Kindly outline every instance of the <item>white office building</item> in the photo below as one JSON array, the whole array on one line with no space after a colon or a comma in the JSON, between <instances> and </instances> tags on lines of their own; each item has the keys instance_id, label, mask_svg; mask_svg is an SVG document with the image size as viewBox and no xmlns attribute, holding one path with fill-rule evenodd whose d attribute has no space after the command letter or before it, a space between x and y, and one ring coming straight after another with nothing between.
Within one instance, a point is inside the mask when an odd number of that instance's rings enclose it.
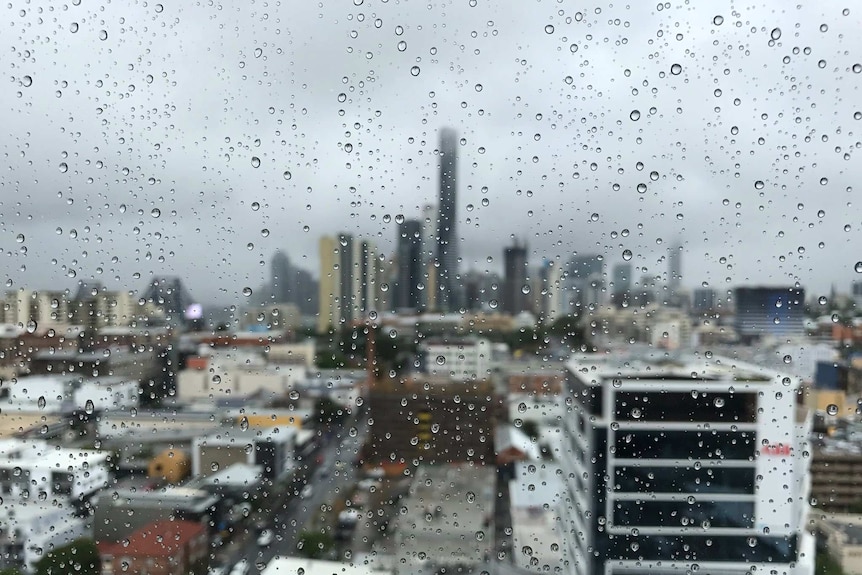
<instances>
[{"instance_id":1,"label":"white office building","mask_svg":"<svg viewBox=\"0 0 862 575\"><path fill-rule=\"evenodd\" d=\"M30 573L35 572L35 564L51 549L61 547L77 539L91 536L85 520L74 516L68 506L42 501L29 501L25 503L0 505L0 568L11 568Z\"/></svg>"},{"instance_id":2,"label":"white office building","mask_svg":"<svg viewBox=\"0 0 862 575\"><path fill-rule=\"evenodd\" d=\"M810 490L809 459L804 454L812 415L797 404L798 378L728 359L689 358L676 361L668 353L615 350L611 353L577 356L567 366L567 401L573 408L564 420L565 448L560 450L560 462L566 482L565 505L560 505L568 572L587 575L679 573L692 572L731 574L761 573L811 575L814 567L814 538L805 529Z\"/></svg>"},{"instance_id":3,"label":"white office building","mask_svg":"<svg viewBox=\"0 0 862 575\"><path fill-rule=\"evenodd\" d=\"M455 380L465 381L470 380L481 380L489 378L492 361L492 347L489 340L482 338L468 339L458 339L432 340L424 345L424 355L425 371L430 374L447 376Z\"/></svg>"}]
</instances>

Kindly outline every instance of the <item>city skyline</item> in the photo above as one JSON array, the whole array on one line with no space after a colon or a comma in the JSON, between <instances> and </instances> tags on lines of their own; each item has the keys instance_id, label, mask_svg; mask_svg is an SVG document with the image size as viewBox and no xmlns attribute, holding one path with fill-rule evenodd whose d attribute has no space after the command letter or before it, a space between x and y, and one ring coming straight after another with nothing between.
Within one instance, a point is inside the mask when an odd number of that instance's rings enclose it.
<instances>
[{"instance_id":1,"label":"city skyline","mask_svg":"<svg viewBox=\"0 0 862 575\"><path fill-rule=\"evenodd\" d=\"M219 11L205 7L106 6L98 13L83 3L49 23L27 8L0 42L10 57L10 82L0 96L11 136L1 146L9 168L0 182L5 217L0 237L9 252L4 284L74 286L76 280L100 280L114 288L156 275L181 275L202 300L244 305L244 291L265 281L262 266L276 247L287 245L296 265L317 269L316 239L340 230L375 239L383 253L392 253L395 216L414 214L437 195L437 132L442 125L458 131L458 237L463 269L500 265L501 249L511 233L529 229L530 260L598 250L610 261L630 249L633 265L655 271L670 242L681 242L686 252L686 286L800 282L813 293L827 294L831 283L847 284L857 277L851 247L862 240L862 228L846 217L850 193L860 176L851 129L838 130L854 113L834 87L857 79L845 38L851 37L855 19L813 4L791 9L768 2L716 20L712 8L696 7L685 13L638 4L559 16L556 8L510 6L484 11L460 5L433 9L388 4L373 18L357 19L368 7L337 8L301 6L290 15L305 41L287 40L278 26L238 9L232 27L256 31L249 43L219 26ZM790 178L785 148L817 162ZM169 42L123 26L121 20L164 29ZM809 98L818 105L811 114L788 113ZM200 91L199 70L217 70ZM817 46L816 54L792 53L798 45ZM703 126L702 138L684 137L694 125ZM784 90L788 77L798 78L797 90ZM446 24L443 43L431 31ZM235 102L222 103L223 93L237 94ZM820 32L818 23L829 21L829 33Z\"/></svg>"}]
</instances>

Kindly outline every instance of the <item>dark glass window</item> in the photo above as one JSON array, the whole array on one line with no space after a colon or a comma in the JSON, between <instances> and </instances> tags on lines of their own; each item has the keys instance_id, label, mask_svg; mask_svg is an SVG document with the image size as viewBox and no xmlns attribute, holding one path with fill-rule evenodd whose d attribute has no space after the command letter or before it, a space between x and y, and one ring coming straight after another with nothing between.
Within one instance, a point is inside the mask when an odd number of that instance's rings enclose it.
<instances>
[{"instance_id":1,"label":"dark glass window","mask_svg":"<svg viewBox=\"0 0 862 575\"><path fill-rule=\"evenodd\" d=\"M705 525L714 528L752 528L754 521L754 502L714 502L710 501L690 503L686 501L650 501L637 500L633 501L618 501L614 503L613 521L616 526L661 527L694 527L701 528Z\"/></svg>"},{"instance_id":2,"label":"dark glass window","mask_svg":"<svg viewBox=\"0 0 862 575\"><path fill-rule=\"evenodd\" d=\"M756 421L757 399L755 394L747 393L706 393L686 391L686 392L651 393L637 392L620 392L616 393L615 415L618 421L706 422L730 422L751 423Z\"/></svg>"},{"instance_id":3,"label":"dark glass window","mask_svg":"<svg viewBox=\"0 0 862 575\"><path fill-rule=\"evenodd\" d=\"M751 468L705 468L653 467L625 466L615 468L614 491L631 492L683 493L754 493L755 470Z\"/></svg>"},{"instance_id":4,"label":"dark glass window","mask_svg":"<svg viewBox=\"0 0 862 575\"><path fill-rule=\"evenodd\" d=\"M611 449L617 459L635 458L640 459L720 459L747 460L754 457L756 450L755 432L685 431L633 431L631 432L617 432L615 444Z\"/></svg>"}]
</instances>

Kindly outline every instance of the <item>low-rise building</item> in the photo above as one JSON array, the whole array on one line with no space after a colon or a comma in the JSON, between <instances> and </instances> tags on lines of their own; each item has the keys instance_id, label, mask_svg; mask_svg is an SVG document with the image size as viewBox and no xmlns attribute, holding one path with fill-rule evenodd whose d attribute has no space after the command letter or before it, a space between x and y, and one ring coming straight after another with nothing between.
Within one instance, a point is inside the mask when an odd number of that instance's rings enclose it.
<instances>
[{"instance_id":1,"label":"low-rise building","mask_svg":"<svg viewBox=\"0 0 862 575\"><path fill-rule=\"evenodd\" d=\"M6 404L4 411L28 413L61 414L82 411L89 413L106 410L129 410L139 405L139 382L134 379L107 376L83 379L73 375L34 375L20 378L11 383L8 396L3 400Z\"/></svg>"},{"instance_id":2,"label":"low-rise building","mask_svg":"<svg viewBox=\"0 0 862 575\"><path fill-rule=\"evenodd\" d=\"M101 559L101 575L109 575L131 573L140 573L150 575L185 575L189 573L203 573L206 566L209 543L209 538L205 526L200 523L180 520L160 520L145 526L135 531L124 541L118 543L100 542L98 546Z\"/></svg>"},{"instance_id":3,"label":"low-rise building","mask_svg":"<svg viewBox=\"0 0 862 575\"><path fill-rule=\"evenodd\" d=\"M429 374L446 376L460 381L489 379L492 362L492 350L490 341L483 338L450 338L430 340L423 344L424 371Z\"/></svg>"},{"instance_id":4,"label":"low-rise building","mask_svg":"<svg viewBox=\"0 0 862 575\"><path fill-rule=\"evenodd\" d=\"M495 469L490 466L466 464L461 465L421 466L416 469L408 495L401 501L402 513L396 517L389 549L383 550L397 556L397 564L404 567L404 572L415 572L421 568L452 569L471 568L489 559L493 553L494 535L494 485Z\"/></svg>"},{"instance_id":5,"label":"low-rise building","mask_svg":"<svg viewBox=\"0 0 862 575\"><path fill-rule=\"evenodd\" d=\"M818 529L824 540L826 553L839 565L843 574L848 575L862 575L862 515L841 515L827 515L816 521Z\"/></svg>"},{"instance_id":6,"label":"low-rise building","mask_svg":"<svg viewBox=\"0 0 862 575\"><path fill-rule=\"evenodd\" d=\"M293 427L254 428L249 426L240 425L223 428L214 433L194 438L191 451L193 476L208 476L237 463L261 466L263 477L269 479L282 477L293 468L297 428Z\"/></svg>"},{"instance_id":7,"label":"low-rise building","mask_svg":"<svg viewBox=\"0 0 862 575\"><path fill-rule=\"evenodd\" d=\"M515 551L512 556L517 566L536 572L545 573L561 573L566 571L563 554L563 537L572 537L572 533L565 533L559 520L558 506L565 504L563 497L565 487L558 468L552 464L518 464L515 477L510 483L510 513L512 524L512 546Z\"/></svg>"},{"instance_id":8,"label":"low-rise building","mask_svg":"<svg viewBox=\"0 0 862 575\"><path fill-rule=\"evenodd\" d=\"M354 562L350 563L294 557L287 557L277 556L261 571L261 575L281 575L301 573L305 575L331 575L335 573L342 575L391 575L393 571L378 568L370 564Z\"/></svg>"},{"instance_id":9,"label":"low-rise building","mask_svg":"<svg viewBox=\"0 0 862 575\"><path fill-rule=\"evenodd\" d=\"M12 568L24 572L32 573L37 562L48 550L66 545L73 541L90 535L86 522L75 514L71 507L54 502L29 500L25 502L6 502L0 506L0 568Z\"/></svg>"},{"instance_id":10,"label":"low-rise building","mask_svg":"<svg viewBox=\"0 0 862 575\"><path fill-rule=\"evenodd\" d=\"M31 499L62 501L69 501L73 507L81 505L106 486L110 477L108 460L110 454L98 450L74 449L51 445L41 440L8 439L0 441L0 496L9 504Z\"/></svg>"}]
</instances>

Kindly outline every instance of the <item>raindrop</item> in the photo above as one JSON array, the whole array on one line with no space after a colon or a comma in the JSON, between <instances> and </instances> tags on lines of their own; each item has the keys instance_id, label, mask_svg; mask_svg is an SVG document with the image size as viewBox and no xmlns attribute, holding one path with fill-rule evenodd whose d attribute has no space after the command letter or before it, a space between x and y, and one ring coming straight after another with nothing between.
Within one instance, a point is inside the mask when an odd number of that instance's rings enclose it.
<instances>
[{"instance_id":1,"label":"raindrop","mask_svg":"<svg viewBox=\"0 0 862 575\"><path fill-rule=\"evenodd\" d=\"M625 261L629 261L632 259L633 255L632 251L628 249L625 249L622 253L622 257Z\"/></svg>"},{"instance_id":2,"label":"raindrop","mask_svg":"<svg viewBox=\"0 0 862 575\"><path fill-rule=\"evenodd\" d=\"M160 210L157 208L153 208L151 211L151 217L155 218L159 218L161 214Z\"/></svg>"},{"instance_id":3,"label":"raindrop","mask_svg":"<svg viewBox=\"0 0 862 575\"><path fill-rule=\"evenodd\" d=\"M723 24L724 20L723 16L719 15L716 15L713 19L713 21L714 25L719 26Z\"/></svg>"},{"instance_id":4,"label":"raindrop","mask_svg":"<svg viewBox=\"0 0 862 575\"><path fill-rule=\"evenodd\" d=\"M68 170L68 165L64 162L63 162L59 164L59 169L61 173L66 173Z\"/></svg>"},{"instance_id":5,"label":"raindrop","mask_svg":"<svg viewBox=\"0 0 862 575\"><path fill-rule=\"evenodd\" d=\"M755 189L760 190L764 188L764 182L760 180L757 180L754 184Z\"/></svg>"},{"instance_id":6,"label":"raindrop","mask_svg":"<svg viewBox=\"0 0 862 575\"><path fill-rule=\"evenodd\" d=\"M88 399L85 404L85 411L87 414L91 414L95 411L95 407L93 401L89 399Z\"/></svg>"},{"instance_id":7,"label":"raindrop","mask_svg":"<svg viewBox=\"0 0 862 575\"><path fill-rule=\"evenodd\" d=\"M22 243L25 241L25 237L24 234L18 234L16 237L17 244L18 243Z\"/></svg>"},{"instance_id":8,"label":"raindrop","mask_svg":"<svg viewBox=\"0 0 862 575\"><path fill-rule=\"evenodd\" d=\"M781 29L776 27L770 32L770 36L772 40L776 41L780 39L781 35Z\"/></svg>"},{"instance_id":9,"label":"raindrop","mask_svg":"<svg viewBox=\"0 0 862 575\"><path fill-rule=\"evenodd\" d=\"M244 431L248 429L249 425L249 421L247 417L243 416L240 421L240 429Z\"/></svg>"},{"instance_id":10,"label":"raindrop","mask_svg":"<svg viewBox=\"0 0 862 575\"><path fill-rule=\"evenodd\" d=\"M858 63L854 63L852 67L852 71L857 74L862 73L862 64Z\"/></svg>"},{"instance_id":11,"label":"raindrop","mask_svg":"<svg viewBox=\"0 0 862 575\"><path fill-rule=\"evenodd\" d=\"M252 167L257 168L260 166L261 162L260 158L256 156L255 156L251 158L251 163Z\"/></svg>"},{"instance_id":12,"label":"raindrop","mask_svg":"<svg viewBox=\"0 0 862 575\"><path fill-rule=\"evenodd\" d=\"M251 296L253 292L251 288L249 287L244 287L242 291L243 295L247 297Z\"/></svg>"},{"instance_id":13,"label":"raindrop","mask_svg":"<svg viewBox=\"0 0 862 575\"><path fill-rule=\"evenodd\" d=\"M101 30L99 33L99 39L103 41L107 40L108 36L108 34L106 30Z\"/></svg>"},{"instance_id":14,"label":"raindrop","mask_svg":"<svg viewBox=\"0 0 862 575\"><path fill-rule=\"evenodd\" d=\"M641 118L641 114L639 110L632 110L630 114L630 119L633 121L637 121Z\"/></svg>"},{"instance_id":15,"label":"raindrop","mask_svg":"<svg viewBox=\"0 0 862 575\"><path fill-rule=\"evenodd\" d=\"M438 355L436 359L436 363L439 365L444 365L445 363L445 357L441 355Z\"/></svg>"},{"instance_id":16,"label":"raindrop","mask_svg":"<svg viewBox=\"0 0 862 575\"><path fill-rule=\"evenodd\" d=\"M37 401L37 406L38 404L39 409L44 409L46 406L46 399L44 396L40 396Z\"/></svg>"},{"instance_id":17,"label":"raindrop","mask_svg":"<svg viewBox=\"0 0 862 575\"><path fill-rule=\"evenodd\" d=\"M413 66L410 71L411 75L415 77L419 75L421 70L420 69L418 66Z\"/></svg>"},{"instance_id":18,"label":"raindrop","mask_svg":"<svg viewBox=\"0 0 862 575\"><path fill-rule=\"evenodd\" d=\"M79 25L77 22L73 22L70 26L70 31L73 33L77 33L79 29Z\"/></svg>"},{"instance_id":19,"label":"raindrop","mask_svg":"<svg viewBox=\"0 0 862 575\"><path fill-rule=\"evenodd\" d=\"M32 84L32 77L28 75L24 75L22 79L22 85L25 87L30 87Z\"/></svg>"},{"instance_id":20,"label":"raindrop","mask_svg":"<svg viewBox=\"0 0 862 575\"><path fill-rule=\"evenodd\" d=\"M547 24L544 29L547 34L553 34L555 29L553 25Z\"/></svg>"},{"instance_id":21,"label":"raindrop","mask_svg":"<svg viewBox=\"0 0 862 575\"><path fill-rule=\"evenodd\" d=\"M407 42L402 40L398 42L397 47L398 51L402 52L406 51L407 47Z\"/></svg>"},{"instance_id":22,"label":"raindrop","mask_svg":"<svg viewBox=\"0 0 862 575\"><path fill-rule=\"evenodd\" d=\"M251 205L251 209L254 211L258 211L260 209L260 205L259 202L253 202Z\"/></svg>"},{"instance_id":23,"label":"raindrop","mask_svg":"<svg viewBox=\"0 0 862 575\"><path fill-rule=\"evenodd\" d=\"M827 414L831 416L834 416L838 414L839 409L837 405L835 404L829 404L826 409Z\"/></svg>"},{"instance_id":24,"label":"raindrop","mask_svg":"<svg viewBox=\"0 0 862 575\"><path fill-rule=\"evenodd\" d=\"M671 74L674 75L679 75L682 71L682 65L676 63L671 65Z\"/></svg>"},{"instance_id":25,"label":"raindrop","mask_svg":"<svg viewBox=\"0 0 862 575\"><path fill-rule=\"evenodd\" d=\"M856 273L862 273L862 261L860 261L855 264L854 269Z\"/></svg>"},{"instance_id":26,"label":"raindrop","mask_svg":"<svg viewBox=\"0 0 862 575\"><path fill-rule=\"evenodd\" d=\"M292 175L290 171L285 171L283 174L283 176L285 180L289 180L292 179Z\"/></svg>"}]
</instances>

